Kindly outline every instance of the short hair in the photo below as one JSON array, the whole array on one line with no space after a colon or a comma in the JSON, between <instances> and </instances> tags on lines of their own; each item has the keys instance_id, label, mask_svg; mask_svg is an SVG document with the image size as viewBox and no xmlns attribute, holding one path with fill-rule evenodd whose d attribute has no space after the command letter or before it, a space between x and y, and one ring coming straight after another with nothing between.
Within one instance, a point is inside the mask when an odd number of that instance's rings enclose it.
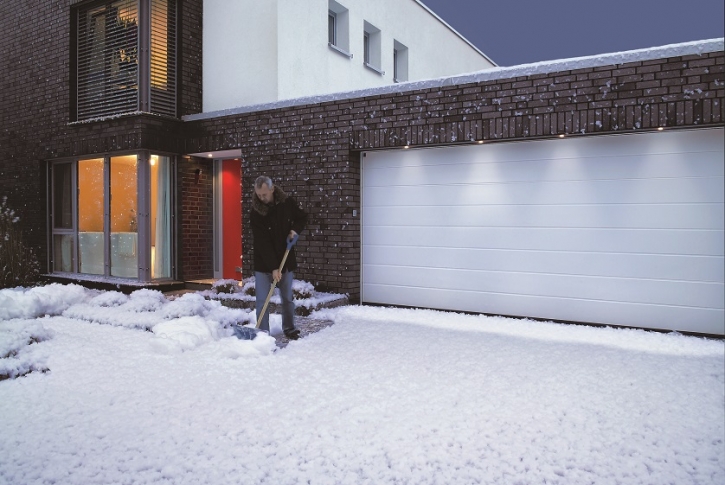
<instances>
[{"instance_id":1,"label":"short hair","mask_svg":"<svg viewBox=\"0 0 725 485\"><path fill-rule=\"evenodd\" d=\"M262 176L257 177L254 185L256 190L257 189L263 188L261 186L266 184L271 190L273 188L273 184L271 178L265 175L260 175Z\"/></svg>"}]
</instances>

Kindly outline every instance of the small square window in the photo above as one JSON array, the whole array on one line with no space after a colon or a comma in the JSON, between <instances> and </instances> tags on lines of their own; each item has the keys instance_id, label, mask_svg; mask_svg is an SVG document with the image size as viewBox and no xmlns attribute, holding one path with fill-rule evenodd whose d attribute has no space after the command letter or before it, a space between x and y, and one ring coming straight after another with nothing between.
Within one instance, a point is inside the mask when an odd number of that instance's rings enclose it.
<instances>
[{"instance_id":1,"label":"small square window","mask_svg":"<svg viewBox=\"0 0 725 485\"><path fill-rule=\"evenodd\" d=\"M382 75L385 73L381 69L381 31L370 23L364 22L363 42L364 60L364 65Z\"/></svg>"},{"instance_id":2,"label":"small square window","mask_svg":"<svg viewBox=\"0 0 725 485\"><path fill-rule=\"evenodd\" d=\"M348 22L349 16L346 8L334 0L328 0L328 44L332 50L336 51L348 57L353 57L349 52L349 27Z\"/></svg>"},{"instance_id":3,"label":"small square window","mask_svg":"<svg viewBox=\"0 0 725 485\"><path fill-rule=\"evenodd\" d=\"M333 11L328 11L328 43L333 45L337 44L336 38L337 28L336 24L337 20L336 15Z\"/></svg>"},{"instance_id":4,"label":"small square window","mask_svg":"<svg viewBox=\"0 0 725 485\"><path fill-rule=\"evenodd\" d=\"M404 82L408 80L408 48L399 42L394 40L393 63L394 61L394 82Z\"/></svg>"},{"instance_id":5,"label":"small square window","mask_svg":"<svg viewBox=\"0 0 725 485\"><path fill-rule=\"evenodd\" d=\"M363 46L364 48L364 61L366 64L370 64L370 36L368 32L364 32Z\"/></svg>"}]
</instances>

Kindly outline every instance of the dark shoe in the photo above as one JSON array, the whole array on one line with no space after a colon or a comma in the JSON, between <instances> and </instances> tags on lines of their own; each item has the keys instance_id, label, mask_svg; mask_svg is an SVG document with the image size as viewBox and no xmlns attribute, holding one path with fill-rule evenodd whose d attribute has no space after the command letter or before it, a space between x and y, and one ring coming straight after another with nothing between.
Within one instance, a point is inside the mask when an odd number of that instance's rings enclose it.
<instances>
[{"instance_id":1,"label":"dark shoe","mask_svg":"<svg viewBox=\"0 0 725 485\"><path fill-rule=\"evenodd\" d=\"M300 337L300 333L299 329L296 328L291 330L286 330L284 331L284 335L287 339L292 340L298 340Z\"/></svg>"}]
</instances>

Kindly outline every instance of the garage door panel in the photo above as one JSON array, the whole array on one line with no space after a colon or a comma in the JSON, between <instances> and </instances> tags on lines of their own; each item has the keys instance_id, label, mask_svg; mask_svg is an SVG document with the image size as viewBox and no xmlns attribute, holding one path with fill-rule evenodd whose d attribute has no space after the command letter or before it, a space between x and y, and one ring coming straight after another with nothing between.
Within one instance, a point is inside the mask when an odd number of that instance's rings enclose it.
<instances>
[{"instance_id":1,"label":"garage door panel","mask_svg":"<svg viewBox=\"0 0 725 485\"><path fill-rule=\"evenodd\" d=\"M717 334L722 333L722 323L725 318L725 311L720 309L681 307L670 305L658 305L603 301L578 300L567 298L560 298L492 293L488 294L467 290L445 290L429 288L393 287L386 285L372 284L366 287L366 302L423 307L437 309L517 316L530 316L534 315L538 318L565 321L582 321L581 314L589 315L588 323L611 324L659 329L676 329L683 331ZM410 305L413 301L422 301L426 304Z\"/></svg>"},{"instance_id":2,"label":"garage door panel","mask_svg":"<svg viewBox=\"0 0 725 485\"><path fill-rule=\"evenodd\" d=\"M367 225L362 238L364 245L368 244L460 248L479 248L524 250L573 251L624 253L699 255L721 256L725 241L723 231L638 230L623 229L617 231L602 229L507 228L467 227L448 227L443 230L438 230L425 227L375 226Z\"/></svg>"},{"instance_id":3,"label":"garage door panel","mask_svg":"<svg viewBox=\"0 0 725 485\"><path fill-rule=\"evenodd\" d=\"M382 168L372 168L366 175L366 187L395 187L433 185L483 184L493 181L500 183L586 181L595 180L611 180L723 176L723 168L715 163L720 153L708 152L700 154L703 158L690 162L677 152L658 156L648 155L614 157L610 156L594 156L583 158L557 159L553 153L547 158L525 161L498 161L493 153L482 156L467 157L464 149L458 156L446 156L447 163L428 164L423 167L411 164L412 160L401 160L400 166L392 165ZM406 151L413 156L417 151ZM473 150L477 147L462 147ZM435 167L439 170L432 170L428 167Z\"/></svg>"},{"instance_id":4,"label":"garage door panel","mask_svg":"<svg viewBox=\"0 0 725 485\"><path fill-rule=\"evenodd\" d=\"M475 158L476 162L484 161L505 162L520 162L550 160L602 160L614 160L623 158L651 157L655 159L676 155L681 161L685 156L699 160L721 153L712 142L713 135L703 130L697 131L687 131L646 134L653 136L646 140L641 134L592 136L561 139L486 144L484 148L479 145L470 145L450 147L437 147L428 149L432 156L421 159L420 154L417 150L396 151L396 157L386 157L376 161L375 169L406 166L453 165L460 163L460 156L469 159Z\"/></svg>"},{"instance_id":5,"label":"garage door panel","mask_svg":"<svg viewBox=\"0 0 725 485\"><path fill-rule=\"evenodd\" d=\"M722 204L671 204L664 208L660 205L648 204L633 205L629 204L570 205L548 206L537 205L523 206L517 205L439 206L431 205L421 206L367 207L365 217L382 226L402 226L414 223L421 226L438 227L462 226L467 227L491 226L496 227L561 227L586 228L695 229L722 229L725 224L725 212Z\"/></svg>"},{"instance_id":6,"label":"garage door panel","mask_svg":"<svg viewBox=\"0 0 725 485\"><path fill-rule=\"evenodd\" d=\"M375 261L378 265L389 266L471 270L524 272L569 275L638 278L718 283L725 272L725 257L710 257L674 255L591 253L584 253L557 251L524 251L481 249L465 249L368 245L363 247L363 261Z\"/></svg>"},{"instance_id":7,"label":"garage door panel","mask_svg":"<svg viewBox=\"0 0 725 485\"><path fill-rule=\"evenodd\" d=\"M492 271L455 270L446 268L431 268L366 265L363 277L372 284L384 283L394 286L418 286L417 282L427 281L426 287L450 290L471 288L483 293L506 293L535 296L657 304L697 307L707 307L713 300L717 300L725 289L722 284L691 282L598 277Z\"/></svg>"},{"instance_id":8,"label":"garage door panel","mask_svg":"<svg viewBox=\"0 0 725 485\"><path fill-rule=\"evenodd\" d=\"M725 334L723 311L725 304L725 162L723 128L612 136L592 136L539 141L513 142L426 149L367 152L362 161L362 301L525 316L685 330Z\"/></svg>"},{"instance_id":9,"label":"garage door panel","mask_svg":"<svg viewBox=\"0 0 725 485\"><path fill-rule=\"evenodd\" d=\"M617 181L611 180L505 184L493 182L479 185L463 184L455 186L445 185L415 186L366 187L362 195L367 207L412 206L441 204L450 205L474 205L512 203L524 205L551 205L570 204L574 201L579 204L658 204L689 203L723 203L722 197L718 197L718 190L723 184L723 177L693 178L683 179L653 179Z\"/></svg>"}]
</instances>

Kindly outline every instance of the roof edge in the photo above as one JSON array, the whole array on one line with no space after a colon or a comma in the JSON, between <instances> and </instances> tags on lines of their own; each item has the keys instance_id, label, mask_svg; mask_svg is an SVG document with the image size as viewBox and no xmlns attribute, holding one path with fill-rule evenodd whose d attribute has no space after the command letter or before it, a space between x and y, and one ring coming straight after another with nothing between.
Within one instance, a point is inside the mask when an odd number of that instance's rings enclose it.
<instances>
[{"instance_id":1,"label":"roof edge","mask_svg":"<svg viewBox=\"0 0 725 485\"><path fill-rule=\"evenodd\" d=\"M412 0L424 9L431 15L440 22L471 47L482 56L489 62L498 68L498 64L483 52L476 46L444 20L420 0Z\"/></svg>"},{"instance_id":2,"label":"roof edge","mask_svg":"<svg viewBox=\"0 0 725 485\"><path fill-rule=\"evenodd\" d=\"M183 116L182 121L195 121L275 109L386 94L394 94L426 89L512 78L620 64L689 55L700 55L725 50L725 37L705 40L667 45L656 47L582 57L539 62L508 67L493 68L471 73L419 81L413 81L359 90L296 98Z\"/></svg>"}]
</instances>

